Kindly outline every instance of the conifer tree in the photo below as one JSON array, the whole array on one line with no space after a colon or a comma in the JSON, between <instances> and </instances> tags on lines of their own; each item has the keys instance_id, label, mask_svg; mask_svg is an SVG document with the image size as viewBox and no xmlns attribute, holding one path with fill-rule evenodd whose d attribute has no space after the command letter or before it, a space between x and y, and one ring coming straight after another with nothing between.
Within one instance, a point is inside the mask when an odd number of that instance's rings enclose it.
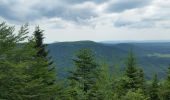
<instances>
[{"instance_id":1,"label":"conifer tree","mask_svg":"<svg viewBox=\"0 0 170 100\"><path fill-rule=\"evenodd\" d=\"M170 66L169 64L167 75L167 77L165 81L162 85L160 89L161 89L160 92L161 96L159 97L163 100L170 100Z\"/></svg>"},{"instance_id":2,"label":"conifer tree","mask_svg":"<svg viewBox=\"0 0 170 100\"><path fill-rule=\"evenodd\" d=\"M49 63L49 65L52 65L53 64L53 60L52 62L51 57L49 57L48 53L50 52L48 51L47 51L46 47L47 45L43 43L43 38L44 40L43 33L43 29L42 31L38 25L35 29L34 34L35 43L35 47L37 50L37 57L41 57L46 59Z\"/></svg>"},{"instance_id":3,"label":"conifer tree","mask_svg":"<svg viewBox=\"0 0 170 100\"><path fill-rule=\"evenodd\" d=\"M167 81L170 82L170 66L169 64L167 75Z\"/></svg>"},{"instance_id":4,"label":"conifer tree","mask_svg":"<svg viewBox=\"0 0 170 100\"><path fill-rule=\"evenodd\" d=\"M157 74L155 74L152 81L151 87L149 92L150 98L150 100L161 100L159 99L159 95L158 92L159 94L159 90L158 81Z\"/></svg>"},{"instance_id":5,"label":"conifer tree","mask_svg":"<svg viewBox=\"0 0 170 100\"><path fill-rule=\"evenodd\" d=\"M109 67L106 63L102 63L100 66L99 70L98 79L96 83L95 88L93 88L93 92L94 90L93 94L95 94L92 98L92 99L99 100L112 100L113 98L112 85L112 81L110 73Z\"/></svg>"},{"instance_id":6,"label":"conifer tree","mask_svg":"<svg viewBox=\"0 0 170 100\"><path fill-rule=\"evenodd\" d=\"M127 84L127 88L130 89L136 89L137 87L137 81L138 83L137 78L138 78L137 75L138 71L136 67L136 58L135 58L133 53L131 50L128 56L128 58L126 64L126 68L125 73L126 77L130 80L129 81Z\"/></svg>"},{"instance_id":7,"label":"conifer tree","mask_svg":"<svg viewBox=\"0 0 170 100\"><path fill-rule=\"evenodd\" d=\"M127 85L127 89L129 89L133 91L134 90L136 90L140 88L143 88L144 79L144 75L143 70L138 68L137 66L136 59L132 51L130 51L127 59L126 66L125 75L128 79L128 81L126 85Z\"/></svg>"},{"instance_id":8,"label":"conifer tree","mask_svg":"<svg viewBox=\"0 0 170 100\"><path fill-rule=\"evenodd\" d=\"M23 86L25 78L26 77L23 70L26 66L25 65L21 60L21 54L22 46L18 46L18 43L23 41L24 39L25 41L26 36L24 36L28 33L23 33L25 32L21 31L17 34L14 34L14 27L11 27L5 24L6 23L1 23L0 26L0 99L10 100L14 100L18 99L19 100L23 99L21 94L24 86ZM23 29L25 28L23 27L27 27L27 25L24 26L20 28Z\"/></svg>"},{"instance_id":9,"label":"conifer tree","mask_svg":"<svg viewBox=\"0 0 170 100\"><path fill-rule=\"evenodd\" d=\"M46 51L46 47L43 43L43 31L38 27L37 26L34 33L34 36L33 40L30 41L30 48L33 54L32 55L32 60L31 65L30 65L28 74L29 74L31 78L30 77L30 82L34 82L32 84L36 85L35 86L35 90L37 86L37 90L35 91L30 89L30 93L34 93L37 94L35 97L37 100L45 99L46 98L48 100L54 99L57 93L58 87L56 81L56 71L50 60L48 58L48 52ZM32 95L34 94L30 94ZM35 83L37 84L34 84Z\"/></svg>"},{"instance_id":10,"label":"conifer tree","mask_svg":"<svg viewBox=\"0 0 170 100\"><path fill-rule=\"evenodd\" d=\"M95 85L96 84L98 71L97 72L98 65L95 61L93 52L89 49L81 49L77 54L75 59L73 60L76 68L74 72L73 70L71 77L70 75L69 79L71 82L71 84L70 85L73 90L70 92L75 93L70 95L75 99L82 100L90 100L90 99L94 94L93 95L92 91Z\"/></svg>"},{"instance_id":11,"label":"conifer tree","mask_svg":"<svg viewBox=\"0 0 170 100\"><path fill-rule=\"evenodd\" d=\"M137 88L144 89L144 83L145 81L143 69L139 68L136 70L138 70L137 75L138 79L137 77L137 85L138 83Z\"/></svg>"},{"instance_id":12,"label":"conifer tree","mask_svg":"<svg viewBox=\"0 0 170 100\"><path fill-rule=\"evenodd\" d=\"M117 99L119 100L149 100L149 97L148 97L144 95L142 90L140 89L134 91L130 90L128 91L124 97L123 95L121 99Z\"/></svg>"}]
</instances>

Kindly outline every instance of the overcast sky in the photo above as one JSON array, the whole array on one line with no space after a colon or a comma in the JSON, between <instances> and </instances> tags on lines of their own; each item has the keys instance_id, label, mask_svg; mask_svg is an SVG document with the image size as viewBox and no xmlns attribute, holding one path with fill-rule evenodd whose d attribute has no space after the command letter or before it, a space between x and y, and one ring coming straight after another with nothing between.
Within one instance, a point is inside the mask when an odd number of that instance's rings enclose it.
<instances>
[{"instance_id":1,"label":"overcast sky","mask_svg":"<svg viewBox=\"0 0 170 100\"><path fill-rule=\"evenodd\" d=\"M128 40L170 40L170 0L0 0L0 22L6 21L8 24L16 26L16 30L21 25L28 22L30 26L31 32L37 24L45 31L45 38L46 36L45 42L66 41L90 40L97 41L105 41Z\"/></svg>"}]
</instances>

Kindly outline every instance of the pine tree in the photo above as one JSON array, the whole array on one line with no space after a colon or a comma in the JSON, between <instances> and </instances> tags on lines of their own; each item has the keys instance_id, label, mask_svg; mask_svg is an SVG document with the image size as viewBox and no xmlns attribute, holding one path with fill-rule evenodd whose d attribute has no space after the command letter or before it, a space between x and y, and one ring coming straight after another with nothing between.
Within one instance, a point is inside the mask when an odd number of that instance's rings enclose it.
<instances>
[{"instance_id":1,"label":"pine tree","mask_svg":"<svg viewBox=\"0 0 170 100\"><path fill-rule=\"evenodd\" d=\"M126 88L131 89L136 89L137 88L136 84L137 86L137 71L138 73L136 66L136 60L132 51L131 51L128 56L127 63L126 62L126 67L125 74L129 80L128 84L127 85L128 87Z\"/></svg>"},{"instance_id":2,"label":"pine tree","mask_svg":"<svg viewBox=\"0 0 170 100\"><path fill-rule=\"evenodd\" d=\"M52 100L56 97L58 88L56 81L56 71L50 60L48 58L48 52L46 51L46 47L43 43L43 31L38 27L37 26L34 33L34 37L33 40L31 40L29 45L30 49L31 52L32 50L32 55L27 55L31 57L32 59L31 64L29 68L29 72L26 74L30 75L30 86L32 83L32 86L27 90L31 90L29 91L27 96L30 95L34 95L34 97L32 97L32 99L41 100L41 99ZM34 88L36 89L33 89Z\"/></svg>"},{"instance_id":3,"label":"pine tree","mask_svg":"<svg viewBox=\"0 0 170 100\"><path fill-rule=\"evenodd\" d=\"M134 90L136 90L140 88L143 88L144 79L144 75L143 70L138 68L137 66L136 59L132 51L130 51L128 57L126 64L125 77L129 78L128 79L128 81L126 85L127 85L127 89Z\"/></svg>"},{"instance_id":4,"label":"pine tree","mask_svg":"<svg viewBox=\"0 0 170 100\"><path fill-rule=\"evenodd\" d=\"M161 97L160 95L161 100L170 100L170 66L169 66L167 74L167 78L160 88L161 90L160 89L160 93Z\"/></svg>"},{"instance_id":5,"label":"pine tree","mask_svg":"<svg viewBox=\"0 0 170 100\"><path fill-rule=\"evenodd\" d=\"M0 91L0 99L14 100L19 99L17 100L22 100L22 95L21 97L22 90L24 86L23 86L26 75L22 72L24 72L23 69L27 66L25 66L26 64L22 62L20 58L21 58L21 54L22 46L18 46L18 43L23 41L28 36L24 36L28 33L23 32L23 30L21 33L21 30L18 34L14 34L14 27L11 27L5 24L6 23L1 23L3 24L0 24ZM27 25L24 26L20 28L23 29L25 28L23 27L27 27Z\"/></svg>"},{"instance_id":6,"label":"pine tree","mask_svg":"<svg viewBox=\"0 0 170 100\"><path fill-rule=\"evenodd\" d=\"M170 66L169 64L167 75L167 81L170 82Z\"/></svg>"},{"instance_id":7,"label":"pine tree","mask_svg":"<svg viewBox=\"0 0 170 100\"><path fill-rule=\"evenodd\" d=\"M158 92L159 94L159 90L158 81L157 74L155 74L152 81L151 87L149 92L150 98L150 100L160 100L159 97Z\"/></svg>"},{"instance_id":8,"label":"pine tree","mask_svg":"<svg viewBox=\"0 0 170 100\"><path fill-rule=\"evenodd\" d=\"M119 100L149 100L149 97L148 97L144 95L142 90L140 89L133 91L129 90L124 97L123 95L122 98Z\"/></svg>"},{"instance_id":9,"label":"pine tree","mask_svg":"<svg viewBox=\"0 0 170 100\"><path fill-rule=\"evenodd\" d=\"M71 77L70 75L69 79L71 82L70 87L75 90L73 90L72 89L72 94L73 92L75 93L70 95L73 96L74 99L82 100L86 100L91 99L89 98L93 96L93 95L92 91L96 83L97 79L97 74L98 74L97 72L98 64L96 63L94 57L95 59L93 52L89 49L81 49L77 54L75 59L73 60L76 68L74 72L73 70Z\"/></svg>"},{"instance_id":10,"label":"pine tree","mask_svg":"<svg viewBox=\"0 0 170 100\"><path fill-rule=\"evenodd\" d=\"M95 88L93 88L93 92L94 90L93 94L95 94L92 98L92 99L97 100L111 100L113 99L112 84L111 85L112 81L111 76L109 70L110 72L109 67L106 63L102 63L100 66L99 71L98 79L96 83Z\"/></svg>"},{"instance_id":11,"label":"pine tree","mask_svg":"<svg viewBox=\"0 0 170 100\"><path fill-rule=\"evenodd\" d=\"M16 39L14 33L13 34L14 30L14 27L7 26L6 23L1 23L0 26L0 54L2 55L7 53L5 52L8 52L11 48L11 50L15 47L16 43Z\"/></svg>"},{"instance_id":12,"label":"pine tree","mask_svg":"<svg viewBox=\"0 0 170 100\"><path fill-rule=\"evenodd\" d=\"M49 57L48 53L50 52L46 50L46 46L48 45L43 44L43 38L44 40L43 34L43 30L40 29L39 26L37 26L34 32L35 46L35 47L37 50L37 57L42 57L46 59L49 63L49 65L52 65L53 64L53 60L52 62L51 57Z\"/></svg>"},{"instance_id":13,"label":"pine tree","mask_svg":"<svg viewBox=\"0 0 170 100\"><path fill-rule=\"evenodd\" d=\"M144 83L145 81L143 69L139 68L138 67L137 78L138 76L137 81L137 88L144 89Z\"/></svg>"}]
</instances>

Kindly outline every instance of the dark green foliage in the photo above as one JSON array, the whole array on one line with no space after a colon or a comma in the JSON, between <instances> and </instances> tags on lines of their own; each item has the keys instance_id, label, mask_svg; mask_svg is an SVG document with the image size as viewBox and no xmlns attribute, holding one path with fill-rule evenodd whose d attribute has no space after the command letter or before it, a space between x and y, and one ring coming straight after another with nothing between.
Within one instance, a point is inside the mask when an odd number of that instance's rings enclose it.
<instances>
[{"instance_id":1,"label":"dark green foliage","mask_svg":"<svg viewBox=\"0 0 170 100\"><path fill-rule=\"evenodd\" d=\"M137 77L138 77L137 80L137 87L141 89L144 89L145 78L143 70L144 69L138 68Z\"/></svg>"},{"instance_id":2,"label":"dark green foliage","mask_svg":"<svg viewBox=\"0 0 170 100\"><path fill-rule=\"evenodd\" d=\"M25 34L22 29L25 27L27 27L27 25L26 25L22 27L20 32L16 35L12 32L14 32L14 28L12 27L7 26L5 23L1 23L3 24L0 24L0 99L14 100L19 99L17 100L22 100L22 98L21 94L23 90L22 88L24 87L26 77L27 77L23 72L26 66L26 63L22 62L20 58L22 58L21 54L22 48L16 46L18 42L22 42L26 37Z\"/></svg>"},{"instance_id":3,"label":"dark green foliage","mask_svg":"<svg viewBox=\"0 0 170 100\"><path fill-rule=\"evenodd\" d=\"M169 64L167 75L167 81L170 82L170 66Z\"/></svg>"},{"instance_id":4,"label":"dark green foliage","mask_svg":"<svg viewBox=\"0 0 170 100\"><path fill-rule=\"evenodd\" d=\"M145 81L144 73L142 69L138 67L135 56L131 50L129 54L125 66L125 70L121 71L123 67L118 68L121 70L114 70L106 63L101 63L101 60L95 58L99 58L102 56L102 52L100 50L94 53L91 49L81 49L76 55L73 60L75 68L64 81L57 80L55 66L49 56L49 52L47 51L46 46L43 42L43 31L38 27L36 27L33 37L28 37L28 24L22 26L18 34L14 34L14 28L2 23L0 26L0 99L3 100L170 100L170 69L169 67L166 80L159 81L156 74L150 84L147 84L151 81ZM120 60L117 56L120 55L122 56L121 52L114 58ZM114 67L120 64L115 63ZM104 46L103 50L107 50ZM96 44L95 47L99 47ZM62 83L62 85L57 83ZM65 63L65 60L62 62ZM106 52L108 55L110 54Z\"/></svg>"},{"instance_id":5,"label":"dark green foliage","mask_svg":"<svg viewBox=\"0 0 170 100\"><path fill-rule=\"evenodd\" d=\"M93 89L93 94L96 94L90 99L101 100L112 100L114 97L112 89L112 78L109 71L109 66L105 63L104 63L100 65L98 77L96 84Z\"/></svg>"},{"instance_id":6,"label":"dark green foliage","mask_svg":"<svg viewBox=\"0 0 170 100\"><path fill-rule=\"evenodd\" d=\"M32 64L29 68L29 72L28 73L31 77L31 81L39 83L36 85L35 86L37 87L34 87L35 89L37 88L34 94L37 94L37 99L41 99L40 100L44 98L44 99L46 98L50 100L55 98L57 91L58 88L56 82L56 71L54 67L55 66L50 64L52 64L50 60L48 58L48 52L47 52L45 47L46 47L43 43L43 31L38 27L36 27L34 34L34 39L33 37L32 45L35 52L34 52ZM38 88L37 86L38 85Z\"/></svg>"},{"instance_id":7,"label":"dark green foliage","mask_svg":"<svg viewBox=\"0 0 170 100\"><path fill-rule=\"evenodd\" d=\"M160 91L160 98L163 100L170 100L170 66L168 69L167 75L167 79L161 84Z\"/></svg>"},{"instance_id":8,"label":"dark green foliage","mask_svg":"<svg viewBox=\"0 0 170 100\"><path fill-rule=\"evenodd\" d=\"M0 26L0 53L1 55L5 54L9 51L11 50L9 49L13 49L15 47L16 43L16 36L12 33L14 32L14 28L12 27L7 26L5 23L1 23Z\"/></svg>"},{"instance_id":9,"label":"dark green foliage","mask_svg":"<svg viewBox=\"0 0 170 100\"><path fill-rule=\"evenodd\" d=\"M0 99L11 100L53 100L56 98L58 91L58 87L56 83L56 72L55 70L51 70L48 60L44 57L37 56L38 49L34 47L36 43L33 39L28 39L30 40L26 43L19 45L17 45L21 42L26 41L27 37L28 29L28 25L22 26L18 34L16 35L13 33L14 31L13 27L10 27L3 23L0 26Z\"/></svg>"},{"instance_id":10,"label":"dark green foliage","mask_svg":"<svg viewBox=\"0 0 170 100\"><path fill-rule=\"evenodd\" d=\"M125 77L127 77L128 81L126 84L126 88L132 90L132 91L135 90L140 89L138 88L143 89L144 79L144 75L143 70L138 68L136 63L136 59L132 51L130 51L130 52L127 59L125 73Z\"/></svg>"},{"instance_id":11,"label":"dark green foliage","mask_svg":"<svg viewBox=\"0 0 170 100\"><path fill-rule=\"evenodd\" d=\"M35 47L37 50L37 57L47 57L47 53L45 49L45 45L43 43L43 38L44 40L43 34L43 30L40 29L39 26L37 26L34 32L35 46Z\"/></svg>"},{"instance_id":12,"label":"dark green foliage","mask_svg":"<svg viewBox=\"0 0 170 100\"><path fill-rule=\"evenodd\" d=\"M152 75L156 73L158 74L158 79L165 78L166 76L165 69L166 71L170 61L170 58L168 57L151 56L151 55L156 53L165 55L168 54L169 56L170 52L170 44L169 42L161 43L147 43L149 42L143 43L123 43L107 44L99 42L87 41L79 41L75 42L59 42L48 44L48 48L50 51L49 55L53 57L53 61L56 62L57 67L60 78L67 77L68 74L66 70L69 69L69 70L74 68L74 66L72 62L72 56L73 58L75 52L80 49L83 48L89 48L95 51L97 61L98 60L105 59L107 62L110 67L111 65L111 71L114 72L115 70L114 71L115 66L121 67L120 68L121 70L124 69L124 60L128 53L130 48L133 47L133 50L136 56L136 58L138 62L139 67L143 67L141 68L143 69L145 74L145 78L148 80L150 80L152 79Z\"/></svg>"},{"instance_id":13,"label":"dark green foliage","mask_svg":"<svg viewBox=\"0 0 170 100\"><path fill-rule=\"evenodd\" d=\"M81 49L77 54L75 59L73 60L76 68L74 72L72 72L71 76L69 78L71 82L70 86L71 86L73 90L71 96L73 96L74 99L78 99L78 98L82 97L86 99L89 99L94 96L93 92L92 91L95 85L98 78L97 79L98 73L98 69L97 71L98 65L95 61L93 52L89 49Z\"/></svg>"},{"instance_id":14,"label":"dark green foliage","mask_svg":"<svg viewBox=\"0 0 170 100\"><path fill-rule=\"evenodd\" d=\"M119 100L149 100L149 97L148 97L144 95L142 90L139 89L135 91L131 91L131 90L127 92L125 96L121 96L123 97Z\"/></svg>"},{"instance_id":15,"label":"dark green foliage","mask_svg":"<svg viewBox=\"0 0 170 100\"><path fill-rule=\"evenodd\" d=\"M151 100L160 100L159 97L159 88L157 75L156 73L153 78L151 86L149 91L150 99Z\"/></svg>"},{"instance_id":16,"label":"dark green foliage","mask_svg":"<svg viewBox=\"0 0 170 100\"><path fill-rule=\"evenodd\" d=\"M36 51L37 57L41 57L46 59L48 61L49 65L52 65L53 64L53 60L52 62L51 57L49 57L48 52L46 49L46 46L48 45L43 44L43 38L44 40L43 34L43 30L40 29L38 25L35 29L34 33L35 45L35 49L37 49L37 53Z\"/></svg>"}]
</instances>

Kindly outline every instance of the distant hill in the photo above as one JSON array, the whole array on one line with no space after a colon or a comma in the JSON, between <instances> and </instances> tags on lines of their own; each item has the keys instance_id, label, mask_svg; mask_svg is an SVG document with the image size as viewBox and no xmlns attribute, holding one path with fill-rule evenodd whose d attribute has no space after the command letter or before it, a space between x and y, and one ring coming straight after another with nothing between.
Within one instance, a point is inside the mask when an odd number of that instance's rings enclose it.
<instances>
[{"instance_id":1,"label":"distant hill","mask_svg":"<svg viewBox=\"0 0 170 100\"><path fill-rule=\"evenodd\" d=\"M124 70L124 63L126 59L128 53L130 49L134 49L133 50L137 58L138 64L139 67L143 68L146 75L146 78L149 79L153 76L154 73L157 73L159 77L160 78L161 78L165 77L167 68L170 63L170 43L168 42L164 42L146 43L98 43L91 41L79 41L75 42L63 42L53 43L48 45L48 49L50 50L50 54L53 58L53 59L57 66L57 69L59 73L59 75L64 76L66 76L68 71L74 69L72 59L73 59L76 52L77 51L82 48L91 48L95 53L97 60L105 61L109 64L111 69L114 71L114 67L116 66L120 67L120 69Z\"/></svg>"}]
</instances>

